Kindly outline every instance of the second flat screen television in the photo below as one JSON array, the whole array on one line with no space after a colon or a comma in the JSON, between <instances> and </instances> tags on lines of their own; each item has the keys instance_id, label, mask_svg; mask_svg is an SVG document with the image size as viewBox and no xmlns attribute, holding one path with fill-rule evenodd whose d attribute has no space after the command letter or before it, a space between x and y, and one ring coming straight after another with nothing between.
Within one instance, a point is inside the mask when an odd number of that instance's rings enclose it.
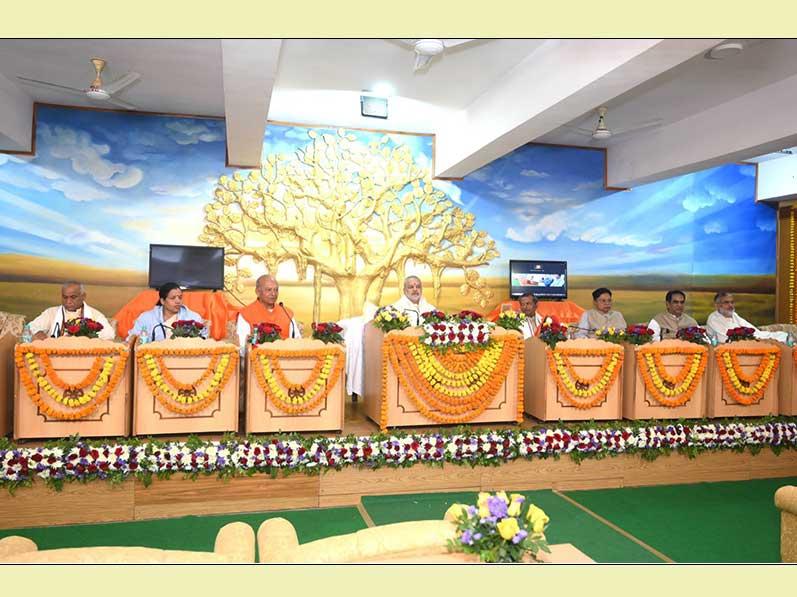
<instances>
[{"instance_id":1,"label":"second flat screen television","mask_svg":"<svg viewBox=\"0 0 797 597\"><path fill-rule=\"evenodd\" d=\"M567 299L567 261L515 260L510 260L509 264L510 282L510 295L514 299L527 292L532 292L539 298Z\"/></svg>"},{"instance_id":2,"label":"second flat screen television","mask_svg":"<svg viewBox=\"0 0 797 597\"><path fill-rule=\"evenodd\" d=\"M149 271L149 288L156 288L168 282L173 282L184 288L191 289L199 289L220 290L224 288L224 249L220 247L168 245L152 244L150 248Z\"/></svg>"}]
</instances>

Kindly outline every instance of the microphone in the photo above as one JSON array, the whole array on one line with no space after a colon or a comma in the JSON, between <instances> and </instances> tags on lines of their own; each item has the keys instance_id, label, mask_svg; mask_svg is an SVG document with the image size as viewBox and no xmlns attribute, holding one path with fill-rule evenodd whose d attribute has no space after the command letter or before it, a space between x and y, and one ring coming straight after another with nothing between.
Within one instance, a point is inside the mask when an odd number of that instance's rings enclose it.
<instances>
[{"instance_id":1,"label":"microphone","mask_svg":"<svg viewBox=\"0 0 797 597\"><path fill-rule=\"evenodd\" d=\"M167 336L166 331L167 325L166 327L164 323L160 323L154 327L150 335L151 336L150 341L155 341L155 331L159 328L161 328L163 336L164 341L165 340Z\"/></svg>"},{"instance_id":2,"label":"microphone","mask_svg":"<svg viewBox=\"0 0 797 597\"><path fill-rule=\"evenodd\" d=\"M413 314L415 317L415 326L419 326L420 324L420 312L415 310L405 309L401 311L406 315L409 313Z\"/></svg>"},{"instance_id":3,"label":"microphone","mask_svg":"<svg viewBox=\"0 0 797 597\"><path fill-rule=\"evenodd\" d=\"M289 327L290 331L289 334L290 338L294 338L294 324L292 318L285 307L283 302L281 300L278 305L282 308L289 320Z\"/></svg>"}]
</instances>

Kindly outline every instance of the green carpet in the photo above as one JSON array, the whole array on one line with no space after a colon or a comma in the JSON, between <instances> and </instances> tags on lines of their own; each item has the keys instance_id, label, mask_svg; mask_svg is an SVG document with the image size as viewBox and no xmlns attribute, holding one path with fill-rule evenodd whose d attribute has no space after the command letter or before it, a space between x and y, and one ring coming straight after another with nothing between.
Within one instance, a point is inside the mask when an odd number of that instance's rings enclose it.
<instances>
[{"instance_id":1,"label":"green carpet","mask_svg":"<svg viewBox=\"0 0 797 597\"><path fill-rule=\"evenodd\" d=\"M797 484L797 476L788 478L615 489L565 492L571 498L678 562L734 563L739 562L779 562L780 525L778 512L774 505L774 492L782 485Z\"/></svg>"},{"instance_id":2,"label":"green carpet","mask_svg":"<svg viewBox=\"0 0 797 597\"><path fill-rule=\"evenodd\" d=\"M520 491L533 503L544 509L552 520L546 533L550 544L571 543L597 562L605 563L624 562L661 562L656 556L566 501L549 490ZM441 519L450 505L457 502L475 504L477 493L411 494L362 497L362 503L376 525L414 520Z\"/></svg>"},{"instance_id":3,"label":"green carpet","mask_svg":"<svg viewBox=\"0 0 797 597\"><path fill-rule=\"evenodd\" d=\"M296 529L300 544L325 537L353 532L367 527L356 507L335 508L208 516L189 516L178 518L128 522L0 530L0 538L12 535L24 536L34 541L40 549L93 546L140 546L176 550L213 551L214 542L219 529L228 523L238 521L249 524L256 533L259 526L267 518L282 517L290 521Z\"/></svg>"}]
</instances>

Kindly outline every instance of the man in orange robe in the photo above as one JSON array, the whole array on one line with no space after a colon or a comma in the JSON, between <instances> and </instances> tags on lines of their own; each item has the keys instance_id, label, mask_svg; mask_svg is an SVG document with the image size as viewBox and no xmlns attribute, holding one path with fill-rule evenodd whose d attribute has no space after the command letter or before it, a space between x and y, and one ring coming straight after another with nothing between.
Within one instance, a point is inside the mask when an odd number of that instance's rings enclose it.
<instances>
[{"instance_id":1,"label":"man in orange robe","mask_svg":"<svg viewBox=\"0 0 797 597\"><path fill-rule=\"evenodd\" d=\"M279 286L275 278L269 275L262 275L257 279L255 288L257 299L239 312L237 324L237 332L240 346L244 349L253 327L260 323L265 322L278 325L280 329L280 335L282 339L301 337L301 329L293 317L293 312L278 301Z\"/></svg>"}]
</instances>

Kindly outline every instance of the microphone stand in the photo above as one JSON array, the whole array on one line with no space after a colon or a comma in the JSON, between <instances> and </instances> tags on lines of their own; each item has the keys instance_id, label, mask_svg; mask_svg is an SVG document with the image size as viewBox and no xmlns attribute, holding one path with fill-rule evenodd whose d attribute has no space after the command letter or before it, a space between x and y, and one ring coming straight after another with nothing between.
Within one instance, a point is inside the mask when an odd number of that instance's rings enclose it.
<instances>
[{"instance_id":1,"label":"microphone stand","mask_svg":"<svg viewBox=\"0 0 797 597\"><path fill-rule=\"evenodd\" d=\"M292 318L285 307L283 302L281 300L278 305L282 308L289 320L289 332L291 340L295 337L294 334L294 324Z\"/></svg>"}]
</instances>

